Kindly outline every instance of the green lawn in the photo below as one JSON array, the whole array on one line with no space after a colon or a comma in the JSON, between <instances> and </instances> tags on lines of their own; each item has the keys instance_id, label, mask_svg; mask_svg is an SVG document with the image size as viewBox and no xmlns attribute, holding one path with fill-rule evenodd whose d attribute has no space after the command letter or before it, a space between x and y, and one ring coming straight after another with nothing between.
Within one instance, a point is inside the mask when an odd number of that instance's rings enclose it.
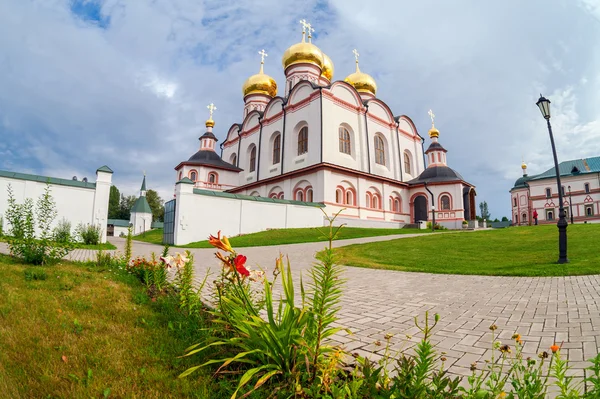
<instances>
[{"instance_id":1,"label":"green lawn","mask_svg":"<svg viewBox=\"0 0 600 399\"><path fill-rule=\"evenodd\" d=\"M231 246L236 247L267 246L310 242L327 241L316 228L296 228L294 229L276 229L234 237L230 238ZM430 230L405 229L360 228L348 227L344 227L341 231L338 239L344 239L401 234L430 233ZM146 232L145 236L141 235L132 238L135 240L162 245L162 228ZM210 248L208 241L200 241L181 246L185 248ZM215 230L214 235L218 234Z\"/></svg>"},{"instance_id":2,"label":"green lawn","mask_svg":"<svg viewBox=\"0 0 600 399\"><path fill-rule=\"evenodd\" d=\"M340 262L345 265L416 272L459 274L524 276L554 276L596 274L600 274L600 224L578 224L568 226L568 256L571 262L563 266L555 263L558 258L558 231L555 225L519 227L488 231L451 233L348 246L336 250L340 257Z\"/></svg>"},{"instance_id":3,"label":"green lawn","mask_svg":"<svg viewBox=\"0 0 600 399\"><path fill-rule=\"evenodd\" d=\"M130 275L112 270L100 270L95 266L69 263L48 267L36 267L20 264L6 256L0 256L0 390L2 398L194 398L227 398L232 394L212 380L209 369L184 379L177 379L179 374L203 359L179 358L186 347L202 340L204 332L198 330L206 324L200 319L187 317L179 313L172 297L162 296L155 302L150 300L141 284ZM45 278L36 280L32 273Z\"/></svg>"},{"instance_id":4,"label":"green lawn","mask_svg":"<svg viewBox=\"0 0 600 399\"><path fill-rule=\"evenodd\" d=\"M75 248L78 249L82 249L103 250L114 250L118 248L109 242L105 243L96 245L88 245L80 243L75 243Z\"/></svg>"}]
</instances>

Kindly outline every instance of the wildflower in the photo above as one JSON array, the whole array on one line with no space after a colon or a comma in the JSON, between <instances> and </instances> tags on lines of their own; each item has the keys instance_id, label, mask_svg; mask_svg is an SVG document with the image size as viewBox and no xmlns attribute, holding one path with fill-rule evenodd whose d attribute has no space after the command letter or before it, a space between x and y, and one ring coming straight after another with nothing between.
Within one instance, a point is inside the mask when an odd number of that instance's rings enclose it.
<instances>
[{"instance_id":1,"label":"wildflower","mask_svg":"<svg viewBox=\"0 0 600 399\"><path fill-rule=\"evenodd\" d=\"M189 260L189 258L184 255L180 254L182 253L177 253L176 256L172 256L160 257L160 260L169 268L175 267L180 268L182 268Z\"/></svg>"},{"instance_id":2,"label":"wildflower","mask_svg":"<svg viewBox=\"0 0 600 399\"><path fill-rule=\"evenodd\" d=\"M244 266L247 259L247 257L243 255L237 255L234 260L235 267L238 273L244 277L248 277L250 274L249 270Z\"/></svg>"},{"instance_id":3,"label":"wildflower","mask_svg":"<svg viewBox=\"0 0 600 399\"><path fill-rule=\"evenodd\" d=\"M254 281L254 282L258 281L262 281L264 277L265 272L261 270L250 270L250 278L249 276L250 281Z\"/></svg>"},{"instance_id":4,"label":"wildflower","mask_svg":"<svg viewBox=\"0 0 600 399\"><path fill-rule=\"evenodd\" d=\"M554 353L555 353L560 350L560 348L555 342L555 344L550 347L550 348L553 354Z\"/></svg>"},{"instance_id":5,"label":"wildflower","mask_svg":"<svg viewBox=\"0 0 600 399\"><path fill-rule=\"evenodd\" d=\"M215 237L212 235L209 236L209 243L216 248L220 249L227 252L233 253L234 251L229 242L226 236L221 237L221 233L219 230L217 237Z\"/></svg>"},{"instance_id":6,"label":"wildflower","mask_svg":"<svg viewBox=\"0 0 600 399\"><path fill-rule=\"evenodd\" d=\"M506 345L502 345L499 349L503 354L510 353L511 353L511 349L510 346L505 344Z\"/></svg>"},{"instance_id":7,"label":"wildflower","mask_svg":"<svg viewBox=\"0 0 600 399\"><path fill-rule=\"evenodd\" d=\"M448 359L444 356L443 356L439 359L443 362L444 362Z\"/></svg>"},{"instance_id":8,"label":"wildflower","mask_svg":"<svg viewBox=\"0 0 600 399\"><path fill-rule=\"evenodd\" d=\"M545 359L549 357L549 353L546 351L544 351L542 352L537 356L541 359Z\"/></svg>"},{"instance_id":9,"label":"wildflower","mask_svg":"<svg viewBox=\"0 0 600 399\"><path fill-rule=\"evenodd\" d=\"M488 328L492 331L498 330L497 329L498 327L494 324L493 324Z\"/></svg>"},{"instance_id":10,"label":"wildflower","mask_svg":"<svg viewBox=\"0 0 600 399\"><path fill-rule=\"evenodd\" d=\"M472 371L476 371L477 370L477 366L476 362L473 362L470 367L471 372Z\"/></svg>"},{"instance_id":11,"label":"wildflower","mask_svg":"<svg viewBox=\"0 0 600 399\"><path fill-rule=\"evenodd\" d=\"M225 266L229 269L231 269L228 271L233 271L234 268L233 267L230 257L226 257L219 252L216 252L215 255L218 259L222 261L224 265Z\"/></svg>"},{"instance_id":12,"label":"wildflower","mask_svg":"<svg viewBox=\"0 0 600 399\"><path fill-rule=\"evenodd\" d=\"M513 339L518 343L522 345L523 343L522 339L521 338L520 334L516 333L512 336L512 340Z\"/></svg>"},{"instance_id":13,"label":"wildflower","mask_svg":"<svg viewBox=\"0 0 600 399\"><path fill-rule=\"evenodd\" d=\"M497 397L497 399L501 399L506 397L508 395L504 392L501 392Z\"/></svg>"},{"instance_id":14,"label":"wildflower","mask_svg":"<svg viewBox=\"0 0 600 399\"><path fill-rule=\"evenodd\" d=\"M381 341L377 340L374 344L376 346L381 346Z\"/></svg>"},{"instance_id":15,"label":"wildflower","mask_svg":"<svg viewBox=\"0 0 600 399\"><path fill-rule=\"evenodd\" d=\"M386 335L385 333L384 339L389 341L393 336L393 334L387 333Z\"/></svg>"}]
</instances>

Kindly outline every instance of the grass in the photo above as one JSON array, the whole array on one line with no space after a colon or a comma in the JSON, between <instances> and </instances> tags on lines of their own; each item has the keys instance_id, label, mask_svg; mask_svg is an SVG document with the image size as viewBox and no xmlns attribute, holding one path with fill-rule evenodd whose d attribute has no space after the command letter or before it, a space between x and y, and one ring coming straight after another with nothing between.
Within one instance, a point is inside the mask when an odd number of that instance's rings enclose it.
<instances>
[{"instance_id":1,"label":"grass","mask_svg":"<svg viewBox=\"0 0 600 399\"><path fill-rule=\"evenodd\" d=\"M520 227L478 232L461 232L347 246L336 250L342 264L362 267L405 271L435 273L510 276L562 276L596 274L600 273L600 253L597 246L600 241L600 224L577 224L568 226L568 255L570 263L563 265L557 264L558 254L558 231L555 225Z\"/></svg>"},{"instance_id":2,"label":"grass","mask_svg":"<svg viewBox=\"0 0 600 399\"><path fill-rule=\"evenodd\" d=\"M202 339L202 320L186 317L178 313L173 297L159 297L156 302L151 301L138 281L132 276L119 272L71 263L42 268L20 264L8 256L0 256L0 369L0 390L2 397L85 398L123 397L132 398L225 398L206 372L198 372L184 380L175 378L182 372L203 359L179 358L186 347Z\"/></svg>"},{"instance_id":3,"label":"grass","mask_svg":"<svg viewBox=\"0 0 600 399\"><path fill-rule=\"evenodd\" d=\"M96 245L89 245L81 243L74 243L74 248L77 249L81 249L102 250L114 250L118 248L109 242L105 242L107 243L103 243ZM0 242L7 242L9 237L3 236L1 237L0 238Z\"/></svg>"},{"instance_id":4,"label":"grass","mask_svg":"<svg viewBox=\"0 0 600 399\"><path fill-rule=\"evenodd\" d=\"M326 241L326 238L315 228L294 228L292 229L276 229L234 237L230 237L230 242L233 247L267 246L314 242ZM402 229L364 228L346 227L340 231L339 240L355 238L379 236L402 234L412 234L429 233L431 230ZM133 237L134 240L162 245L163 229L157 229L146 233L145 237L141 235ZM195 242L180 246L186 248L209 248L213 247L206 241Z\"/></svg>"}]
</instances>

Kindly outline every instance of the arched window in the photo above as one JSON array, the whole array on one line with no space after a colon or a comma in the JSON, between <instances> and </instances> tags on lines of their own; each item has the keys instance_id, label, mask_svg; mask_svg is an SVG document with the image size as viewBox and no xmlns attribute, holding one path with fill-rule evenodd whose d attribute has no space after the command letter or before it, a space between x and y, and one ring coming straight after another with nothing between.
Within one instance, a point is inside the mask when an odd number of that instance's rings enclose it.
<instances>
[{"instance_id":1,"label":"arched window","mask_svg":"<svg viewBox=\"0 0 600 399\"><path fill-rule=\"evenodd\" d=\"M450 197L447 195L443 195L440 200L442 210L449 210L451 209L450 204Z\"/></svg>"},{"instance_id":2,"label":"arched window","mask_svg":"<svg viewBox=\"0 0 600 399\"><path fill-rule=\"evenodd\" d=\"M179 179L177 180L181 180L183 178L183 174L180 170L179 175Z\"/></svg>"},{"instance_id":3,"label":"arched window","mask_svg":"<svg viewBox=\"0 0 600 399\"><path fill-rule=\"evenodd\" d=\"M336 203L340 204L343 203L343 194L341 189L337 189L336 192Z\"/></svg>"},{"instance_id":4,"label":"arched window","mask_svg":"<svg viewBox=\"0 0 600 399\"><path fill-rule=\"evenodd\" d=\"M345 128L340 126L339 131L339 151L346 154L351 155L351 146L350 135L349 131Z\"/></svg>"},{"instance_id":5,"label":"arched window","mask_svg":"<svg viewBox=\"0 0 600 399\"><path fill-rule=\"evenodd\" d=\"M405 171L407 174L411 174L411 163L410 156L406 151L404 154L404 167Z\"/></svg>"},{"instance_id":6,"label":"arched window","mask_svg":"<svg viewBox=\"0 0 600 399\"><path fill-rule=\"evenodd\" d=\"M280 192L278 198L280 199L284 199L284 193L282 192Z\"/></svg>"},{"instance_id":7,"label":"arched window","mask_svg":"<svg viewBox=\"0 0 600 399\"><path fill-rule=\"evenodd\" d=\"M393 211L394 210L393 205L393 200L391 196L389 199L389 209Z\"/></svg>"},{"instance_id":8,"label":"arched window","mask_svg":"<svg viewBox=\"0 0 600 399\"><path fill-rule=\"evenodd\" d=\"M296 192L296 196L295 200L300 201L304 201L304 194L302 190L297 190Z\"/></svg>"},{"instance_id":9,"label":"arched window","mask_svg":"<svg viewBox=\"0 0 600 399\"><path fill-rule=\"evenodd\" d=\"M367 192L366 195L366 206L367 208L371 208L372 206L372 196L370 192Z\"/></svg>"},{"instance_id":10,"label":"arched window","mask_svg":"<svg viewBox=\"0 0 600 399\"><path fill-rule=\"evenodd\" d=\"M349 205L353 205L354 203L353 199L353 195L352 191L348 190L347 189L345 196L346 194L346 204Z\"/></svg>"},{"instance_id":11,"label":"arched window","mask_svg":"<svg viewBox=\"0 0 600 399\"><path fill-rule=\"evenodd\" d=\"M393 211L398 213L401 212L400 207L400 203L399 199L396 198L394 201L394 207Z\"/></svg>"},{"instance_id":12,"label":"arched window","mask_svg":"<svg viewBox=\"0 0 600 399\"><path fill-rule=\"evenodd\" d=\"M218 183L218 177L216 173L212 172L210 174L209 172L208 179L209 183Z\"/></svg>"},{"instance_id":13,"label":"arched window","mask_svg":"<svg viewBox=\"0 0 600 399\"><path fill-rule=\"evenodd\" d=\"M380 208L379 197L377 195L373 195L372 202L372 206L374 209L378 209Z\"/></svg>"},{"instance_id":14,"label":"arched window","mask_svg":"<svg viewBox=\"0 0 600 399\"><path fill-rule=\"evenodd\" d=\"M234 155L233 153L230 159L230 163L235 166L237 166L237 156L234 152Z\"/></svg>"},{"instance_id":15,"label":"arched window","mask_svg":"<svg viewBox=\"0 0 600 399\"><path fill-rule=\"evenodd\" d=\"M250 172L254 172L256 169L256 148L257 147L253 146L250 152L250 157L249 170Z\"/></svg>"},{"instance_id":16,"label":"arched window","mask_svg":"<svg viewBox=\"0 0 600 399\"><path fill-rule=\"evenodd\" d=\"M375 136L375 162L378 164L385 165L385 148L383 139L379 136Z\"/></svg>"},{"instance_id":17,"label":"arched window","mask_svg":"<svg viewBox=\"0 0 600 399\"><path fill-rule=\"evenodd\" d=\"M515 198L517 197L513 198L513 206L516 207L517 207L517 198Z\"/></svg>"},{"instance_id":18,"label":"arched window","mask_svg":"<svg viewBox=\"0 0 600 399\"><path fill-rule=\"evenodd\" d=\"M308 150L308 129L306 126L302 128L301 129L298 135L298 155L305 154Z\"/></svg>"},{"instance_id":19,"label":"arched window","mask_svg":"<svg viewBox=\"0 0 600 399\"><path fill-rule=\"evenodd\" d=\"M275 138L273 144L272 162L274 165L279 163L280 162L281 152L281 136L279 133Z\"/></svg>"},{"instance_id":20,"label":"arched window","mask_svg":"<svg viewBox=\"0 0 600 399\"><path fill-rule=\"evenodd\" d=\"M306 201L309 202L313 202L313 192L312 188L307 188L306 193Z\"/></svg>"},{"instance_id":21,"label":"arched window","mask_svg":"<svg viewBox=\"0 0 600 399\"><path fill-rule=\"evenodd\" d=\"M198 181L197 180L197 175L196 171L192 171L190 174L190 179L194 182Z\"/></svg>"}]
</instances>

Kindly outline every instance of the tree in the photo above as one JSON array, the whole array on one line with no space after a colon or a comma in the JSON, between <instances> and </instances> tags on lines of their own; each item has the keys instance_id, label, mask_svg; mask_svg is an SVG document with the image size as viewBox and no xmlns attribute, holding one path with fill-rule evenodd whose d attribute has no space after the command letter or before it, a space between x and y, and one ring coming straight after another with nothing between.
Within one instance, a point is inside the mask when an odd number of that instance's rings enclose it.
<instances>
[{"instance_id":1,"label":"tree","mask_svg":"<svg viewBox=\"0 0 600 399\"><path fill-rule=\"evenodd\" d=\"M490 220L491 215L490 214L488 209L488 205L486 201L479 203L480 212L482 220L483 219Z\"/></svg>"},{"instance_id":2,"label":"tree","mask_svg":"<svg viewBox=\"0 0 600 399\"><path fill-rule=\"evenodd\" d=\"M130 220L131 213L131 209L134 205L137 198L135 195L125 196L122 193L120 202L119 207L118 219Z\"/></svg>"},{"instance_id":3,"label":"tree","mask_svg":"<svg viewBox=\"0 0 600 399\"><path fill-rule=\"evenodd\" d=\"M505 216L503 216L501 220L503 222L507 222L510 220Z\"/></svg>"},{"instance_id":4,"label":"tree","mask_svg":"<svg viewBox=\"0 0 600 399\"><path fill-rule=\"evenodd\" d=\"M112 185L110 188L109 204L108 211L108 219L119 219L120 203L120 191L116 186Z\"/></svg>"},{"instance_id":5,"label":"tree","mask_svg":"<svg viewBox=\"0 0 600 399\"><path fill-rule=\"evenodd\" d=\"M146 197L149 205L152 211L154 221L163 221L164 217L164 201L158 194L155 190L150 189L146 193Z\"/></svg>"}]
</instances>

